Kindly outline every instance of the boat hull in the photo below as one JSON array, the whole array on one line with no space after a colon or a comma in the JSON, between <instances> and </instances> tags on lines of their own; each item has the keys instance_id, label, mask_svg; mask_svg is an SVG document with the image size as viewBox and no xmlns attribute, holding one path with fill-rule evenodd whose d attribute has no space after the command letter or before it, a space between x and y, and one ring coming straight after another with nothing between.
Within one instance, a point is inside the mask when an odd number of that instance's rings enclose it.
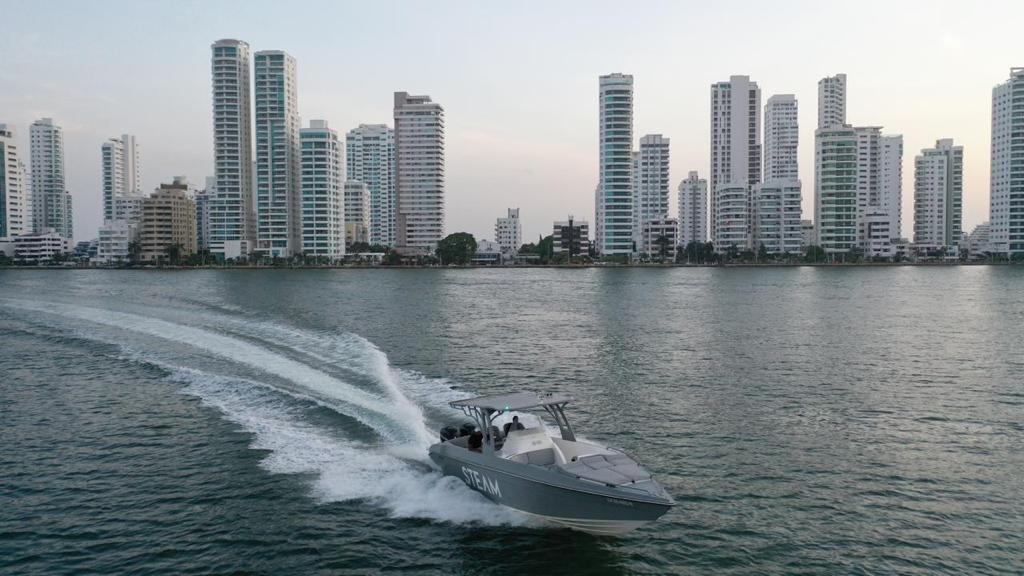
<instances>
[{"instance_id":1,"label":"boat hull","mask_svg":"<svg viewBox=\"0 0 1024 576\"><path fill-rule=\"evenodd\" d=\"M662 517L674 504L667 496L663 498L581 481L567 474L545 468L521 464L469 451L442 443L431 447L430 456L445 475L453 476L460 479L473 489L497 503L562 526L594 534L607 535L623 534Z\"/></svg>"}]
</instances>

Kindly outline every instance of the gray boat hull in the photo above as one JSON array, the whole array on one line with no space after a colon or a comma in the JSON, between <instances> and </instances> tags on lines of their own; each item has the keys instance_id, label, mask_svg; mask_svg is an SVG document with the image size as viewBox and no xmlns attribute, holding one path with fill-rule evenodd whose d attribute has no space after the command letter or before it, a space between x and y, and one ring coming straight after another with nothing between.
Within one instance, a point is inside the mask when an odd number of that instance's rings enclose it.
<instances>
[{"instance_id":1,"label":"gray boat hull","mask_svg":"<svg viewBox=\"0 0 1024 576\"><path fill-rule=\"evenodd\" d=\"M440 443L430 447L430 456L444 474L459 478L470 487L497 503L563 526L595 534L614 535L626 533L661 517L675 504L652 480L648 490L608 486L580 480L555 469L519 463L471 451L446 443Z\"/></svg>"}]
</instances>

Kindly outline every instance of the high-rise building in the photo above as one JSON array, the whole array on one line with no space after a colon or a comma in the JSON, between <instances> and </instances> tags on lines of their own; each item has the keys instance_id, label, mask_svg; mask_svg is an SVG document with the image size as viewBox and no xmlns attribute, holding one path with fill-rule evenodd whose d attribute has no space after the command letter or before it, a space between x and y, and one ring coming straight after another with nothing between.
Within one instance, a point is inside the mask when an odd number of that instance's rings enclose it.
<instances>
[{"instance_id":1,"label":"high-rise building","mask_svg":"<svg viewBox=\"0 0 1024 576\"><path fill-rule=\"evenodd\" d=\"M444 234L445 206L444 111L440 104L432 102L429 96L414 96L404 92L395 92L394 98L395 180L396 201L395 210L396 233L395 240L396 246L430 252L434 250Z\"/></svg>"},{"instance_id":2,"label":"high-rise building","mask_svg":"<svg viewBox=\"0 0 1024 576\"><path fill-rule=\"evenodd\" d=\"M772 95L765 104L764 131L764 160L763 181L799 180L798 159L799 130L798 117L798 104L794 95L790 94Z\"/></svg>"},{"instance_id":3,"label":"high-rise building","mask_svg":"<svg viewBox=\"0 0 1024 576\"><path fill-rule=\"evenodd\" d=\"M357 242L368 242L369 238L370 218L370 195L366 183L355 181L345 181L344 186L344 206L345 240L346 244L351 244Z\"/></svg>"},{"instance_id":4,"label":"high-rise building","mask_svg":"<svg viewBox=\"0 0 1024 576\"><path fill-rule=\"evenodd\" d=\"M707 179L699 178L698 171L690 171L687 178L680 182L678 189L678 220L680 228L678 236L679 245L685 246L691 242L707 243L708 189Z\"/></svg>"},{"instance_id":5,"label":"high-rise building","mask_svg":"<svg viewBox=\"0 0 1024 576\"><path fill-rule=\"evenodd\" d=\"M521 209L517 208L508 208L507 213L507 217L497 219L495 226L495 240L499 245L503 254L512 255L517 253L522 244L522 229L519 214Z\"/></svg>"},{"instance_id":6,"label":"high-rise building","mask_svg":"<svg viewBox=\"0 0 1024 576\"><path fill-rule=\"evenodd\" d=\"M38 233L43 233L51 229L69 242L73 236L73 222L71 194L65 189L64 148L62 127L56 125L51 118L43 118L33 123L30 130L31 169L33 213L33 230Z\"/></svg>"},{"instance_id":7,"label":"high-rise building","mask_svg":"<svg viewBox=\"0 0 1024 576\"><path fill-rule=\"evenodd\" d=\"M753 187L761 182L761 94L758 85L746 76L732 76L729 81L713 84L711 88L711 236L717 250L722 251L733 245L742 250L751 247Z\"/></svg>"},{"instance_id":8,"label":"high-rise building","mask_svg":"<svg viewBox=\"0 0 1024 576\"><path fill-rule=\"evenodd\" d=\"M300 130L301 167L302 243L302 252L308 256L315 256L336 260L345 256L345 208L342 187L342 166L341 161L342 149L337 132L331 129L325 120L311 120L309 127Z\"/></svg>"},{"instance_id":9,"label":"high-rise building","mask_svg":"<svg viewBox=\"0 0 1024 576\"><path fill-rule=\"evenodd\" d=\"M902 229L903 139L902 135L883 135L879 139L880 150L879 155L879 188L877 205L888 218L893 241L897 240L902 237Z\"/></svg>"},{"instance_id":10,"label":"high-rise building","mask_svg":"<svg viewBox=\"0 0 1024 576\"><path fill-rule=\"evenodd\" d=\"M111 138L101 146L102 166L103 219L106 221L114 219L114 205L116 196L141 196L141 185L139 153L135 137L127 133L118 138Z\"/></svg>"},{"instance_id":11,"label":"high-rise building","mask_svg":"<svg viewBox=\"0 0 1024 576\"><path fill-rule=\"evenodd\" d=\"M376 245L391 246L395 244L395 191L394 164L395 154L394 131L384 124L362 124L348 132L346 139L346 180L363 182L367 185L370 197L370 243Z\"/></svg>"},{"instance_id":12,"label":"high-rise building","mask_svg":"<svg viewBox=\"0 0 1024 576\"><path fill-rule=\"evenodd\" d=\"M829 254L844 253L861 248L867 256L893 256L901 233L902 172L903 141L901 135L884 135L877 126L854 127L846 123L846 75L838 75L819 81L819 127L815 132L815 230L818 244Z\"/></svg>"},{"instance_id":13,"label":"high-rise building","mask_svg":"<svg viewBox=\"0 0 1024 576\"><path fill-rule=\"evenodd\" d=\"M209 201L210 229L209 245L212 252L222 258L236 258L246 256L255 243L256 235L253 188L252 120L250 78L250 52L248 44L239 40L225 39L212 43L212 96L216 193Z\"/></svg>"},{"instance_id":14,"label":"high-rise building","mask_svg":"<svg viewBox=\"0 0 1024 576\"><path fill-rule=\"evenodd\" d=\"M818 129L840 128L847 124L846 117L847 78L845 74L838 75L824 78L818 82Z\"/></svg>"},{"instance_id":15,"label":"high-rise building","mask_svg":"<svg viewBox=\"0 0 1024 576\"><path fill-rule=\"evenodd\" d=\"M190 198L188 183L181 177L175 177L173 184L161 184L159 188L144 200L142 218L139 228L141 260L151 262L168 261L175 251L180 258L185 258L197 252L196 213L194 201Z\"/></svg>"},{"instance_id":16,"label":"high-rise building","mask_svg":"<svg viewBox=\"0 0 1024 576\"><path fill-rule=\"evenodd\" d=\"M1009 80L993 88L992 99L991 174L990 189L990 240L993 251L1013 257L1024 252L1024 156L1021 152L1024 130L1024 68L1011 68Z\"/></svg>"},{"instance_id":17,"label":"high-rise building","mask_svg":"<svg viewBox=\"0 0 1024 576\"><path fill-rule=\"evenodd\" d=\"M939 139L934 148L924 149L915 159L914 236L914 243L919 247L934 249L957 245L962 238L963 190L963 146L955 146L952 139Z\"/></svg>"},{"instance_id":18,"label":"high-rise building","mask_svg":"<svg viewBox=\"0 0 1024 576\"><path fill-rule=\"evenodd\" d=\"M646 224L655 221L663 221L668 218L669 206L670 176L669 170L670 158L670 139L658 134L642 136L639 143L639 151L634 153L633 170L633 185L634 203L633 207L636 251L651 255L659 249L645 240L652 234L644 234L644 229L654 229ZM675 239L675 231L671 236Z\"/></svg>"},{"instance_id":19,"label":"high-rise building","mask_svg":"<svg viewBox=\"0 0 1024 576\"><path fill-rule=\"evenodd\" d=\"M297 104L296 61L284 51L257 51L254 58L255 92L256 188L257 248L273 257L289 257L302 251L302 210L300 194L300 164L299 137L300 123Z\"/></svg>"},{"instance_id":20,"label":"high-rise building","mask_svg":"<svg viewBox=\"0 0 1024 576\"><path fill-rule=\"evenodd\" d=\"M799 253L802 245L801 219L802 215L802 186L799 179L798 158L799 131L798 126L798 102L792 94L770 96L765 107L764 138L764 181L754 187L752 204L754 217L753 228L754 244L772 254Z\"/></svg>"},{"instance_id":21,"label":"high-rise building","mask_svg":"<svg viewBox=\"0 0 1024 576\"><path fill-rule=\"evenodd\" d=\"M815 133L815 203L814 222L816 243L828 253L845 252L857 246L858 222L858 130L849 126L837 126L830 128L819 128Z\"/></svg>"},{"instance_id":22,"label":"high-rise building","mask_svg":"<svg viewBox=\"0 0 1024 576\"><path fill-rule=\"evenodd\" d=\"M880 243L878 239L889 233L889 241L897 240L901 236L902 192L902 135L882 135L880 127L857 127L856 131L858 144L857 178L858 234L857 245L864 250L868 256L891 256L888 249L879 251Z\"/></svg>"},{"instance_id":23,"label":"high-rise building","mask_svg":"<svg viewBox=\"0 0 1024 576\"><path fill-rule=\"evenodd\" d=\"M209 205L210 201L215 194L215 187L208 185L205 189L196 191L194 198L196 208L197 251L209 250L210 227L209 226Z\"/></svg>"},{"instance_id":24,"label":"high-rise building","mask_svg":"<svg viewBox=\"0 0 1024 576\"><path fill-rule=\"evenodd\" d=\"M30 193L25 176L24 165L20 158L14 127L6 124L0 124L0 238L23 235L31 232L32 228L29 209Z\"/></svg>"},{"instance_id":25,"label":"high-rise building","mask_svg":"<svg viewBox=\"0 0 1024 576\"><path fill-rule=\"evenodd\" d=\"M599 187L597 192L595 211L597 219L597 251L603 255L632 254L634 250L634 203L632 170L633 166L633 76L619 73L600 76L599 83Z\"/></svg>"}]
</instances>

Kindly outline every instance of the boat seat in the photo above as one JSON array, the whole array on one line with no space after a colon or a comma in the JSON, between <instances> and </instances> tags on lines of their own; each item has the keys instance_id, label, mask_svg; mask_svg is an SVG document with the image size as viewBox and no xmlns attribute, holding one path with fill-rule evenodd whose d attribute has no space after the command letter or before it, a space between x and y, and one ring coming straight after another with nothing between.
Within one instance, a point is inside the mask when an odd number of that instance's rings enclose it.
<instances>
[{"instance_id":1,"label":"boat seat","mask_svg":"<svg viewBox=\"0 0 1024 576\"><path fill-rule=\"evenodd\" d=\"M555 456L553 448L543 448L545 449L536 450L515 455L512 459L517 462L541 466L549 466L555 464Z\"/></svg>"},{"instance_id":2,"label":"boat seat","mask_svg":"<svg viewBox=\"0 0 1024 576\"><path fill-rule=\"evenodd\" d=\"M562 467L565 472L580 478L607 485L616 486L650 480L652 476L628 456L617 454L610 454L606 455L598 454L581 458Z\"/></svg>"}]
</instances>

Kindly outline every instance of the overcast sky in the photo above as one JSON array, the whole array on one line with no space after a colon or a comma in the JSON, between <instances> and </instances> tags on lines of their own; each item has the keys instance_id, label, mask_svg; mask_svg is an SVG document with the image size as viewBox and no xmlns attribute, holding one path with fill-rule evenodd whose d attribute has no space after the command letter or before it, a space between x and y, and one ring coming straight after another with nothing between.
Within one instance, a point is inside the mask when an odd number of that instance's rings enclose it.
<instances>
[{"instance_id":1,"label":"overcast sky","mask_svg":"<svg viewBox=\"0 0 1024 576\"><path fill-rule=\"evenodd\" d=\"M813 214L813 143L818 79L845 72L849 80L848 121L904 135L903 236L912 236L914 154L946 136L965 146L965 230L988 218L991 87L1007 78L1011 66L1024 66L1024 1L866 1L854 2L676 1L361 2L166 1L66 1L0 0L0 122L14 123L26 151L30 122L50 116L65 129L68 186L74 195L76 239L94 238L101 221L100 147L105 138L134 133L141 147L144 186L147 191L181 173L200 186L212 170L210 44L221 37L246 40L253 50L282 49L297 58L299 107L303 120L324 118L342 134L360 123L392 123L393 91L430 95L446 112L447 232L464 231L492 240L494 219L511 207L520 207L526 239L549 233L552 221L570 214L592 221L597 169L598 75L617 71L635 75L635 137L658 132L671 138L672 211L676 209L676 186L690 169L708 176L710 84L746 73L761 85L763 100L776 93L794 93L799 101L804 218Z\"/></svg>"}]
</instances>

